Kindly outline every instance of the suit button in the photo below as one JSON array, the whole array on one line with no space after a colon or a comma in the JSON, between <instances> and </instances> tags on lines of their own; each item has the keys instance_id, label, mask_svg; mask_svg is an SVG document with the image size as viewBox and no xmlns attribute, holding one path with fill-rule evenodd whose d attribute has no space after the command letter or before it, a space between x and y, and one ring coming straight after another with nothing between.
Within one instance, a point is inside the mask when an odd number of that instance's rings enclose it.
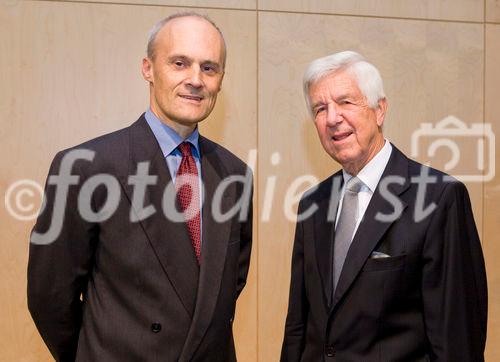
<instances>
[{"instance_id":1,"label":"suit button","mask_svg":"<svg viewBox=\"0 0 500 362\"><path fill-rule=\"evenodd\" d=\"M325 348L325 353L327 357L334 357L335 355L335 350L333 346L326 345Z\"/></svg>"},{"instance_id":2,"label":"suit button","mask_svg":"<svg viewBox=\"0 0 500 362\"><path fill-rule=\"evenodd\" d=\"M152 332L156 333L160 332L162 327L160 323L153 323L151 326L151 328Z\"/></svg>"}]
</instances>

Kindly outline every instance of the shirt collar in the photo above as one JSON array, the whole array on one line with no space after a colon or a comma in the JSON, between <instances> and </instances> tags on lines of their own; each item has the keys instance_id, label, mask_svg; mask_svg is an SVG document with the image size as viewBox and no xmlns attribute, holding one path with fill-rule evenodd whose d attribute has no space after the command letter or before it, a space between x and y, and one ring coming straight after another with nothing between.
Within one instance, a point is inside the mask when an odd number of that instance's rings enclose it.
<instances>
[{"instance_id":1,"label":"shirt collar","mask_svg":"<svg viewBox=\"0 0 500 362\"><path fill-rule=\"evenodd\" d=\"M392 147L391 143L386 139L383 147L362 169L357 176L370 190L373 193L376 188L385 169L388 163L390 156L392 152ZM349 174L344 170L343 171L344 186L353 176Z\"/></svg>"},{"instance_id":2,"label":"shirt collar","mask_svg":"<svg viewBox=\"0 0 500 362\"><path fill-rule=\"evenodd\" d=\"M148 108L145 114L146 120L157 140L162 151L164 157L168 156L176 151L179 144L183 142L189 142L195 149L194 157L199 157L200 154L199 149L199 132L197 126L194 130L185 140L173 129L164 123Z\"/></svg>"}]
</instances>

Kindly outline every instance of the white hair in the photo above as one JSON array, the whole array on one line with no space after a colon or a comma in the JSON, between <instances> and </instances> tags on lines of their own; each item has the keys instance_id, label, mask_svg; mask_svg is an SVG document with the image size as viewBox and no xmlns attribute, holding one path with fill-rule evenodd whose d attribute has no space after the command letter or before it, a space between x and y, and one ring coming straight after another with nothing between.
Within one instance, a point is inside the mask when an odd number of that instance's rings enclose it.
<instances>
[{"instance_id":1,"label":"white hair","mask_svg":"<svg viewBox=\"0 0 500 362\"><path fill-rule=\"evenodd\" d=\"M310 103L309 92L311 85L318 81L327 75L337 72L344 71L350 72L354 77L361 92L365 97L370 108L377 108L379 100L386 98L385 97L382 78L377 68L366 60L363 56L356 52L352 51L343 51L324 57L312 61L306 69L303 79L303 89L307 107L310 112L312 112Z\"/></svg>"}]
</instances>

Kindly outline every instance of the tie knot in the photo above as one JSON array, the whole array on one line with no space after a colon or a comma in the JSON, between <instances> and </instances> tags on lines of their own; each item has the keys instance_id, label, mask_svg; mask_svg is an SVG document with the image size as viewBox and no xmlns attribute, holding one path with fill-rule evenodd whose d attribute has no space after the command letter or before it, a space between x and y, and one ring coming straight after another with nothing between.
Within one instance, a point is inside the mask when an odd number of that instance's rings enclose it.
<instances>
[{"instance_id":1,"label":"tie knot","mask_svg":"<svg viewBox=\"0 0 500 362\"><path fill-rule=\"evenodd\" d=\"M178 147L183 157L190 156L192 155L191 150L190 143L186 142L182 142Z\"/></svg>"},{"instance_id":2,"label":"tie knot","mask_svg":"<svg viewBox=\"0 0 500 362\"><path fill-rule=\"evenodd\" d=\"M346 188L348 191L358 194L361 188L364 184L360 179L356 177L353 177L347 182Z\"/></svg>"}]
</instances>

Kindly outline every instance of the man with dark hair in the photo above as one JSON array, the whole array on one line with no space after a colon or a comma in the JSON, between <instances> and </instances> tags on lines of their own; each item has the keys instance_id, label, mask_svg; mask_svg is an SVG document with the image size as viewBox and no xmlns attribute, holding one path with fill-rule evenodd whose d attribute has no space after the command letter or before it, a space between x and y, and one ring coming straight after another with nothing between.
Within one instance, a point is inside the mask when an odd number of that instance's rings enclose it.
<instances>
[{"instance_id":1,"label":"man with dark hair","mask_svg":"<svg viewBox=\"0 0 500 362\"><path fill-rule=\"evenodd\" d=\"M245 284L249 265L252 233L252 195L251 172L243 162L223 147L199 135L197 125L211 113L223 80L226 50L222 34L212 21L196 13L175 14L159 23L151 30L146 58L142 62L142 74L150 86L150 108L129 127L95 139L57 154L50 169L46 189L46 207L37 220L31 238L28 272L28 305L37 327L54 358L63 361L236 361L232 329L236 301Z\"/></svg>"}]
</instances>

